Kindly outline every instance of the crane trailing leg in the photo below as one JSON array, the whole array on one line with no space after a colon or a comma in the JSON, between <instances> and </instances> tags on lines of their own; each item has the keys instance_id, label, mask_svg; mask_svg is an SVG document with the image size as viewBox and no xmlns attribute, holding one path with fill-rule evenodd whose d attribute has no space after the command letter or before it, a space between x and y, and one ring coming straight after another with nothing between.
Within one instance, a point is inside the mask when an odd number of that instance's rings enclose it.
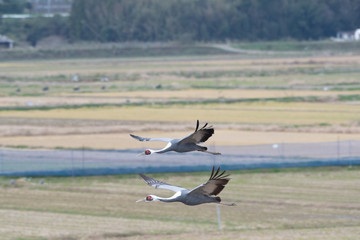
<instances>
[{"instance_id":1,"label":"crane trailing leg","mask_svg":"<svg viewBox=\"0 0 360 240\"><path fill-rule=\"evenodd\" d=\"M207 151L207 147L196 145L197 147L197 149L195 150L199 151L215 155L221 155L221 153L217 152L213 152Z\"/></svg>"}]
</instances>

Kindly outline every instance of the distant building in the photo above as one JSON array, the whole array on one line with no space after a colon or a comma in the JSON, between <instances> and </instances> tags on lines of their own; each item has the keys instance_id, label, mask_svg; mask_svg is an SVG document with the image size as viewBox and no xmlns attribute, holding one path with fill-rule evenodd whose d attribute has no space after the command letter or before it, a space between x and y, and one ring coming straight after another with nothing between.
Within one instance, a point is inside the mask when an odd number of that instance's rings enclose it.
<instances>
[{"instance_id":1,"label":"distant building","mask_svg":"<svg viewBox=\"0 0 360 240\"><path fill-rule=\"evenodd\" d=\"M335 38L332 38L333 40L338 41L359 41L360 39L360 28L353 31L341 31L337 32L337 34Z\"/></svg>"},{"instance_id":2,"label":"distant building","mask_svg":"<svg viewBox=\"0 0 360 240\"><path fill-rule=\"evenodd\" d=\"M55 17L53 16L59 15L63 17L69 17L70 15L70 13L45 13L41 14L3 14L1 17L4 19L24 19L36 17L40 15L41 17L50 18Z\"/></svg>"},{"instance_id":3,"label":"distant building","mask_svg":"<svg viewBox=\"0 0 360 240\"><path fill-rule=\"evenodd\" d=\"M36 14L51 13L69 13L71 9L71 7L73 0L27 0L32 4L32 8L31 12Z\"/></svg>"},{"instance_id":4,"label":"distant building","mask_svg":"<svg viewBox=\"0 0 360 240\"><path fill-rule=\"evenodd\" d=\"M360 39L360 28L356 30L354 34L354 36L355 40L359 41Z\"/></svg>"},{"instance_id":5,"label":"distant building","mask_svg":"<svg viewBox=\"0 0 360 240\"><path fill-rule=\"evenodd\" d=\"M0 35L0 48L6 48L10 49L13 48L14 44L14 41L6 36L2 35Z\"/></svg>"},{"instance_id":6,"label":"distant building","mask_svg":"<svg viewBox=\"0 0 360 240\"><path fill-rule=\"evenodd\" d=\"M354 31L340 31L341 32L338 32L336 37L337 39L346 40L344 41L349 40L354 40Z\"/></svg>"},{"instance_id":7,"label":"distant building","mask_svg":"<svg viewBox=\"0 0 360 240\"><path fill-rule=\"evenodd\" d=\"M31 3L32 7L32 8L29 13L13 14L3 14L2 13L1 18L6 19L23 19L35 17L41 15L39 16L50 18L54 17L55 15L59 15L64 17L68 17L70 15L71 7L73 0L27 0ZM0 0L1 3L2 0Z\"/></svg>"}]
</instances>

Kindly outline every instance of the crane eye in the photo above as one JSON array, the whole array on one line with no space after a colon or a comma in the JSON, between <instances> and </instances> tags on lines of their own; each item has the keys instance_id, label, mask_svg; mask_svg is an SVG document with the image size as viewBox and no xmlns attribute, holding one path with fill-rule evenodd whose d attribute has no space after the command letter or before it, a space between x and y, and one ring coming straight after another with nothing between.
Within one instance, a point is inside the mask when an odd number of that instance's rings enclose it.
<instances>
[{"instance_id":1,"label":"crane eye","mask_svg":"<svg viewBox=\"0 0 360 240\"><path fill-rule=\"evenodd\" d=\"M147 196L146 199L148 201L152 201L154 199L150 196Z\"/></svg>"},{"instance_id":2,"label":"crane eye","mask_svg":"<svg viewBox=\"0 0 360 240\"><path fill-rule=\"evenodd\" d=\"M145 150L145 154L148 155L152 154L151 153L150 150Z\"/></svg>"}]
</instances>

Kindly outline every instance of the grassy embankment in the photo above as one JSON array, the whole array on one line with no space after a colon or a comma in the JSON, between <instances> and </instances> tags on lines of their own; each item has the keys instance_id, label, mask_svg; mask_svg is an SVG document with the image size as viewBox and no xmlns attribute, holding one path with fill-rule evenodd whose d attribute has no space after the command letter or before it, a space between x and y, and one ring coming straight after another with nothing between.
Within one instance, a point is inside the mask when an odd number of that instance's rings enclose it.
<instances>
[{"instance_id":1,"label":"grassy embankment","mask_svg":"<svg viewBox=\"0 0 360 240\"><path fill-rule=\"evenodd\" d=\"M1 225L0 233L3 240L26 239L26 240L41 239L63 240L68 239L97 239L101 240L130 239L287 239L356 239L360 234L359 221L360 208L359 201L359 168L333 167L317 168L284 169L239 171L230 171L232 179L221 194L223 201L238 203L236 207L221 207L222 231L217 231L216 210L214 205L205 205L190 207L177 203L172 204L158 203L134 203L148 194L164 196L172 195L170 191L153 189L148 186L136 175L104 176L65 178L57 177L33 178L31 180L17 179L15 185L10 186L10 178L0 177L0 221ZM201 173L153 174L152 176L166 182L190 188L205 181L208 177L208 172ZM44 179L45 184L40 184L40 179Z\"/></svg>"}]
</instances>

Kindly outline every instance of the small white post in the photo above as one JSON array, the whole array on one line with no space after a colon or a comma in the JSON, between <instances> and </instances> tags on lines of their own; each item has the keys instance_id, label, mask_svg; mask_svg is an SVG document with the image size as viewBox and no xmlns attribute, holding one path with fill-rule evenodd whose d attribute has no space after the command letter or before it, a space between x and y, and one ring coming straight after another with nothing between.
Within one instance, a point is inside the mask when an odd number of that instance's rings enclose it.
<instances>
[{"instance_id":1,"label":"small white post","mask_svg":"<svg viewBox=\"0 0 360 240\"><path fill-rule=\"evenodd\" d=\"M0 173L2 173L3 169L3 159L0 151Z\"/></svg>"},{"instance_id":2,"label":"small white post","mask_svg":"<svg viewBox=\"0 0 360 240\"><path fill-rule=\"evenodd\" d=\"M218 229L221 230L222 230L222 226L220 213L220 209L218 204L216 205L217 213L218 225Z\"/></svg>"},{"instance_id":3,"label":"small white post","mask_svg":"<svg viewBox=\"0 0 360 240\"><path fill-rule=\"evenodd\" d=\"M351 162L352 154L352 140L350 140L348 141L349 153L349 166L351 169L352 165L352 160Z\"/></svg>"},{"instance_id":4,"label":"small white post","mask_svg":"<svg viewBox=\"0 0 360 240\"><path fill-rule=\"evenodd\" d=\"M71 172L73 178L74 176L74 161L73 150L71 150Z\"/></svg>"},{"instance_id":5,"label":"small white post","mask_svg":"<svg viewBox=\"0 0 360 240\"><path fill-rule=\"evenodd\" d=\"M340 158L340 139L338 135L337 137L337 159L339 162Z\"/></svg>"},{"instance_id":6,"label":"small white post","mask_svg":"<svg viewBox=\"0 0 360 240\"><path fill-rule=\"evenodd\" d=\"M84 174L84 144L82 147L82 170Z\"/></svg>"}]
</instances>

